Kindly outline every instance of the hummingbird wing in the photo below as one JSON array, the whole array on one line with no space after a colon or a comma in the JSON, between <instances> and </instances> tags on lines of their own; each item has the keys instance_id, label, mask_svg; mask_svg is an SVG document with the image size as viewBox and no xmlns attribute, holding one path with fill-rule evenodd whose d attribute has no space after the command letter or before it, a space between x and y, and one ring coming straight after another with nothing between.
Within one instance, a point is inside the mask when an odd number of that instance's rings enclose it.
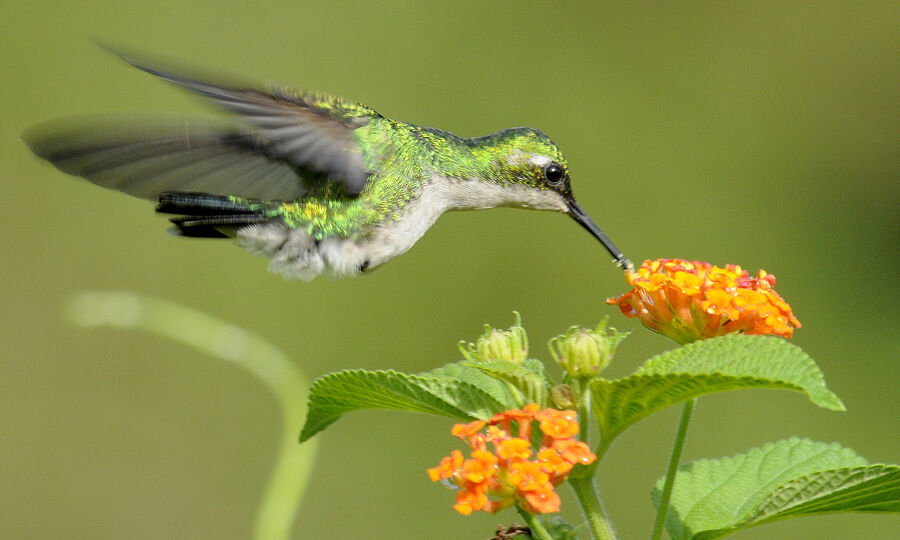
<instances>
[{"instance_id":1,"label":"hummingbird wing","mask_svg":"<svg viewBox=\"0 0 900 540\"><path fill-rule=\"evenodd\" d=\"M146 65L130 56L118 54L124 61L139 69L191 90L211 100L228 111L237 114L239 120L255 128L255 135L267 156L316 173L320 173L343 186L350 194L359 194L371 173L365 165L360 147L354 134L355 130L382 116L367 106L325 94L299 92L284 86L266 91L253 88L220 85L166 72Z\"/></svg>"},{"instance_id":2,"label":"hummingbird wing","mask_svg":"<svg viewBox=\"0 0 900 540\"><path fill-rule=\"evenodd\" d=\"M372 172L366 167L354 131L382 116L366 106L322 94L302 94L286 88L264 91L248 87L220 85L171 74L144 65L129 57L120 55L125 61L138 68L199 93L237 116L232 124L211 120L147 120L100 118L51 122L31 129L22 136L33 152L67 173L83 177L96 184L153 201L165 191L193 191L260 199L291 200L301 197L313 184L329 181L342 185L352 196L361 192Z\"/></svg>"},{"instance_id":3,"label":"hummingbird wing","mask_svg":"<svg viewBox=\"0 0 900 540\"><path fill-rule=\"evenodd\" d=\"M156 201L161 193L168 191L202 192L256 199L292 200L300 197L313 183L322 181L320 176L268 156L253 134L207 118L197 119L120 116L116 117L93 117L56 120L33 127L23 134L23 139L33 152L66 173L82 177L100 186L118 190L136 197Z\"/></svg>"}]
</instances>

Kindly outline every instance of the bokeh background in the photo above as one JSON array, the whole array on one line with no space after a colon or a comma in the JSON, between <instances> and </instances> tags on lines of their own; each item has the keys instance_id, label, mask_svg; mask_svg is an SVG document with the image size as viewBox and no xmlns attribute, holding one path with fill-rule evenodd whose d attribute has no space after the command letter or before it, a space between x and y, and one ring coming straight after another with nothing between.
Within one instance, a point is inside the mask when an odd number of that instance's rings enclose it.
<instances>
[{"instance_id":1,"label":"bokeh background","mask_svg":"<svg viewBox=\"0 0 900 540\"><path fill-rule=\"evenodd\" d=\"M99 38L217 73L324 90L365 102L387 116L474 136L521 124L543 129L566 151L580 203L633 260L661 257L695 258L771 271L804 325L794 337L821 365L829 385L849 406L846 414L820 410L791 392L737 392L701 399L689 437L685 459L730 455L792 434L843 443L874 462L900 460L898 298L900 67L897 2L708 2L607 6L600 3L442 2L90 2L9 0L1 4L0 185L3 195L0 292L0 538L248 538L277 445L280 413L268 392L245 372L163 339L135 332L77 329L62 317L66 302L78 291L120 289L176 300L267 337L313 377L340 368L426 370L458 359L456 340L476 338L484 322L506 327L520 310L536 356L547 358L545 341L571 324L592 325L608 314L616 327L636 329L608 372L624 376L646 357L671 347L603 303L625 285L601 247L563 215L507 209L447 215L407 254L364 278L291 283L265 271L266 262L223 242L182 240L162 233L167 223L144 202L67 177L31 156L18 137L30 125L55 117L93 112L208 111L205 104L121 63L91 42ZM401 413L365 411L349 415L322 434L314 475L294 529L294 538L487 538L499 522L521 521L513 513L460 517L451 511L452 495L427 481L424 471L454 447L449 420ZM622 538L647 537L652 517L648 488L663 471L678 413L674 408L638 424L613 447L600 473L601 490ZM896 538L900 523L892 516L841 515L789 521L742 533L737 538L853 538Z\"/></svg>"}]
</instances>

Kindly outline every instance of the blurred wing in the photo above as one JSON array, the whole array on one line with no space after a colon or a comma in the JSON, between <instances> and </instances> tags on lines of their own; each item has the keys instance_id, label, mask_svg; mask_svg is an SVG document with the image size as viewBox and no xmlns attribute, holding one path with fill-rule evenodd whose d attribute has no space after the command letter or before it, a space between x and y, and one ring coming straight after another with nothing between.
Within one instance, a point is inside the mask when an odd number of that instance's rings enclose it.
<instances>
[{"instance_id":1,"label":"blurred wing","mask_svg":"<svg viewBox=\"0 0 900 540\"><path fill-rule=\"evenodd\" d=\"M382 118L379 114L368 107L332 96L300 93L284 87L268 92L255 89L223 86L168 73L146 66L130 57L120 55L125 61L142 70L192 90L210 99L227 110L238 115L240 120L256 128L255 135L264 146L268 156L326 176L332 181L342 184L349 193L356 194L361 191L371 173L364 164L361 151L353 133L356 129L367 125L371 119Z\"/></svg>"},{"instance_id":2,"label":"blurred wing","mask_svg":"<svg viewBox=\"0 0 900 540\"><path fill-rule=\"evenodd\" d=\"M250 135L221 124L217 126L207 120L184 120L138 119L126 116L117 118L100 118L94 117L53 121L30 129L22 137L35 154L67 173L82 177L100 186L118 190L134 196L155 201L160 193L167 191L193 191L260 199L292 200L300 197L312 183L320 179L266 154L263 147Z\"/></svg>"}]
</instances>

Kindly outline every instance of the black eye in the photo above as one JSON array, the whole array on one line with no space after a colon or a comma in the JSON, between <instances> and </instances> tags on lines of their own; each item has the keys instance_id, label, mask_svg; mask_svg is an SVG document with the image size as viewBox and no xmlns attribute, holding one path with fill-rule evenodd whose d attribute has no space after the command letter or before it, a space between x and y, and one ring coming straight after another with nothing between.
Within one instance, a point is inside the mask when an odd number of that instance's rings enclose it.
<instances>
[{"instance_id":1,"label":"black eye","mask_svg":"<svg viewBox=\"0 0 900 540\"><path fill-rule=\"evenodd\" d=\"M554 185L559 183L563 180L564 176L564 171L559 165L555 163L550 163L544 170L544 175L549 184L554 184Z\"/></svg>"}]
</instances>

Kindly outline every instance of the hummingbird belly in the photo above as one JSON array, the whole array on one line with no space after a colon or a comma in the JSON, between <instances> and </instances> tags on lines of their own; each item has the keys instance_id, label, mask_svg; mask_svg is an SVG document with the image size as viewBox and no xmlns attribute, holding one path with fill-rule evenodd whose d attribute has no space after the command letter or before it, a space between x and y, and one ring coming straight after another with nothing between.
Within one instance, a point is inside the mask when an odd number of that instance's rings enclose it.
<instances>
[{"instance_id":1,"label":"hummingbird belly","mask_svg":"<svg viewBox=\"0 0 900 540\"><path fill-rule=\"evenodd\" d=\"M379 222L363 227L354 239L336 235L317 240L303 228L291 228L280 220L246 226L237 231L236 236L240 245L252 253L272 258L268 269L289 279L309 281L324 273L339 277L359 274L373 269L410 249L427 231L444 211L450 206L438 189L433 186L423 188L420 196L406 205L401 212Z\"/></svg>"},{"instance_id":2,"label":"hummingbird belly","mask_svg":"<svg viewBox=\"0 0 900 540\"><path fill-rule=\"evenodd\" d=\"M559 198L548 192L536 192L517 186L503 186L487 184L481 182L434 175L402 209L378 222L363 226L353 239L336 235L318 240L308 234L305 228L292 228L280 220L250 225L238 230L236 235L240 244L253 253L272 258L268 269L287 278L308 281L323 273L339 277L359 274L373 269L410 249L445 211L510 206L563 210Z\"/></svg>"}]
</instances>

